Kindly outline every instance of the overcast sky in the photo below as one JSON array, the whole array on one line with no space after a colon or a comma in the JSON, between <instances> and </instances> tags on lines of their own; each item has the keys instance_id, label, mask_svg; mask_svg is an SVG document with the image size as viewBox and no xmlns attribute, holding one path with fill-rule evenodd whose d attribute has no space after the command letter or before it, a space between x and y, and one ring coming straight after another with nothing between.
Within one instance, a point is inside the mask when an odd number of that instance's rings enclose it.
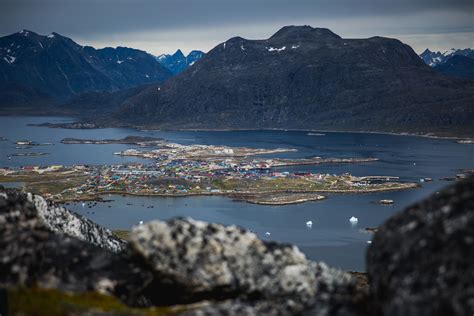
<instances>
[{"instance_id":1,"label":"overcast sky","mask_svg":"<svg viewBox=\"0 0 474 316\"><path fill-rule=\"evenodd\" d=\"M310 25L314 27L326 27L345 38L365 38L378 35L397 38L410 45L419 53L426 48L443 51L453 47L462 48L474 46L474 0L202 0L14 0L0 0L0 36L7 35L26 28L41 34L56 32L69 37L81 44L97 47L114 46L126 46L142 49L154 54L170 53L180 48L186 53L193 49L206 51L233 36L240 36L250 39L268 38L284 25Z\"/></svg>"}]
</instances>

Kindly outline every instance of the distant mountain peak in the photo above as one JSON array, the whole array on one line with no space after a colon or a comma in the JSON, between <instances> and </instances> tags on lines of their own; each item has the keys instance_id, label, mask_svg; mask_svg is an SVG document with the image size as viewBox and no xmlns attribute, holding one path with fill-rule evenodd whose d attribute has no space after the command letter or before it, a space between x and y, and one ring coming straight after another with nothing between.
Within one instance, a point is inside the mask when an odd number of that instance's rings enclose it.
<instances>
[{"instance_id":1,"label":"distant mountain peak","mask_svg":"<svg viewBox=\"0 0 474 316\"><path fill-rule=\"evenodd\" d=\"M288 26L284 26L269 39L289 38L293 39L298 38L306 38L310 39L317 38L340 39L342 38L330 30L326 28L314 28L308 25L299 26L292 25Z\"/></svg>"},{"instance_id":2,"label":"distant mountain peak","mask_svg":"<svg viewBox=\"0 0 474 316\"><path fill-rule=\"evenodd\" d=\"M185 58L185 56L181 50L179 48L173 55L174 57L181 58Z\"/></svg>"},{"instance_id":3,"label":"distant mountain peak","mask_svg":"<svg viewBox=\"0 0 474 316\"><path fill-rule=\"evenodd\" d=\"M197 50L191 51L186 57L183 53L179 48L173 55L167 54L163 54L156 57L156 60L174 74L178 74L194 64L203 57L206 56L204 52Z\"/></svg>"},{"instance_id":4,"label":"distant mountain peak","mask_svg":"<svg viewBox=\"0 0 474 316\"><path fill-rule=\"evenodd\" d=\"M474 50L469 48L461 49L452 48L442 53L438 51L436 52L431 50L427 48L419 55L422 60L427 64L432 67L443 64L448 60L454 56L459 55L465 56L467 57L474 58Z\"/></svg>"},{"instance_id":5,"label":"distant mountain peak","mask_svg":"<svg viewBox=\"0 0 474 316\"><path fill-rule=\"evenodd\" d=\"M19 31L18 34L25 36L27 36L31 34L34 35L38 35L38 34L32 31L25 29L23 29Z\"/></svg>"},{"instance_id":6,"label":"distant mountain peak","mask_svg":"<svg viewBox=\"0 0 474 316\"><path fill-rule=\"evenodd\" d=\"M376 37L365 39L342 39L328 29L305 26L285 26L269 39L245 40L235 37L217 45L200 61L187 70L161 85L155 85L124 101L115 118L137 125L162 128L261 129L281 128L288 129L325 129L407 131L422 132L448 130L459 127L472 125L472 111L468 112L474 96L473 83L459 81L437 74L420 60L412 48L395 39Z\"/></svg>"},{"instance_id":7,"label":"distant mountain peak","mask_svg":"<svg viewBox=\"0 0 474 316\"><path fill-rule=\"evenodd\" d=\"M156 61L154 57L142 51L119 47L115 49L111 48L98 49L82 46L76 43L71 39L54 32L48 35L41 35L29 30L20 30L22 31L0 38L0 87L13 83L35 89L49 95L57 100L64 100L76 94L88 91L112 91L150 83L161 82L171 76L171 72ZM119 65L126 60L127 68ZM0 103L4 100L0 94Z\"/></svg>"}]
</instances>

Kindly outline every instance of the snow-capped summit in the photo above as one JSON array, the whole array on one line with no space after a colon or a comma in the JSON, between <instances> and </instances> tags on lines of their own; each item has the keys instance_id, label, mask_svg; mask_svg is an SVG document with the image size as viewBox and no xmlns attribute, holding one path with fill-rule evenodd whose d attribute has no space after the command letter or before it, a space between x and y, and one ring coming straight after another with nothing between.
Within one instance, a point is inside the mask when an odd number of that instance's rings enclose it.
<instances>
[{"instance_id":1,"label":"snow-capped summit","mask_svg":"<svg viewBox=\"0 0 474 316\"><path fill-rule=\"evenodd\" d=\"M169 78L172 74L146 52L124 47L96 49L92 47L79 45L71 39L54 32L47 35L42 35L26 29L0 38L0 87L10 95L14 94L15 98L20 95L19 100L29 100L29 96L19 92L12 93L12 88L4 88L10 85L22 86L22 92L28 87L61 101L79 93L91 91L114 91L151 83L161 82ZM0 100L10 100L8 96L3 98L0 94Z\"/></svg>"},{"instance_id":2,"label":"snow-capped summit","mask_svg":"<svg viewBox=\"0 0 474 316\"><path fill-rule=\"evenodd\" d=\"M428 49L419 55L424 62L430 66L433 67L444 63L453 56L460 55L472 58L474 58L474 50L469 48L461 49L452 48L442 53L438 51L439 52L434 52Z\"/></svg>"},{"instance_id":3,"label":"snow-capped summit","mask_svg":"<svg viewBox=\"0 0 474 316\"><path fill-rule=\"evenodd\" d=\"M189 67L193 65L199 60L205 56L204 52L196 50L191 51L186 57L179 48L178 49L173 55L165 54L156 57L156 60L168 69L174 74L180 73Z\"/></svg>"}]
</instances>

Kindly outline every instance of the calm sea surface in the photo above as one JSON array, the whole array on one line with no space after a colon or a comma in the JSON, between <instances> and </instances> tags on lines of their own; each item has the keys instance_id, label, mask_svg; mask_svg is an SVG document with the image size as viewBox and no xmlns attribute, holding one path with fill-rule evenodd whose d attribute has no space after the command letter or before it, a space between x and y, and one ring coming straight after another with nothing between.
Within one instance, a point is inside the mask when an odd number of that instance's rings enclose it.
<instances>
[{"instance_id":1,"label":"calm sea surface","mask_svg":"<svg viewBox=\"0 0 474 316\"><path fill-rule=\"evenodd\" d=\"M324 136L309 136L306 132L264 131L227 131L219 132L189 131L169 132L111 128L105 129L83 130L54 129L26 126L30 123L66 122L72 119L53 117L0 117L0 136L8 139L0 142L0 167L29 165L72 164L115 164L131 162L151 162L137 158L116 156L112 153L134 146L112 144L108 145L64 145L58 142L67 137L94 139L118 139L130 135L156 136L182 144L208 144L262 148L294 148L299 151L272 156L298 158L318 156L325 157L375 157L381 160L373 163L341 165L300 166L281 170L306 171L338 174L348 172L357 175L376 175L399 176L401 180L419 182L420 178L431 177L435 181L423 184L421 188L413 190L360 195L329 195L327 200L287 206L265 206L233 201L224 197L197 197L173 198L104 196L114 201L107 203L99 203L92 208L84 207L79 203L68 206L73 210L104 226L114 229L129 229L138 222L182 216L218 223L240 225L257 233L261 238L296 244L310 259L323 261L343 269L364 271L365 267L365 251L371 236L363 228L377 226L393 214L411 204L434 193L449 183L438 178L453 176L463 168L474 168L474 145L458 144L453 141L418 137L354 133L328 133ZM30 140L40 143L53 142L48 146L35 146L28 149L15 149L17 140ZM29 157L7 157L20 152L43 152L49 155ZM375 203L381 199L393 199L396 203L390 207ZM348 220L352 215L359 219L357 226L352 226ZM311 230L305 224L309 220L314 221Z\"/></svg>"}]
</instances>

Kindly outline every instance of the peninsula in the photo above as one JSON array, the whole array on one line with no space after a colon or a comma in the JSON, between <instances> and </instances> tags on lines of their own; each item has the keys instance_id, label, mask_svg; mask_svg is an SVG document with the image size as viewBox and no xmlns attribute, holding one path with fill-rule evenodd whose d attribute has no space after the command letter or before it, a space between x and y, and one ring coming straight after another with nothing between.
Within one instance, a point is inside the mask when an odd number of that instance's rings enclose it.
<instances>
[{"instance_id":1,"label":"peninsula","mask_svg":"<svg viewBox=\"0 0 474 316\"><path fill-rule=\"evenodd\" d=\"M284 205L324 199L323 193L365 193L416 188L418 184L400 182L398 177L386 176L375 176L357 177L347 173L340 175L302 171L285 171L283 167L326 164L368 163L378 160L374 158L327 158L317 157L297 159L267 158L270 154L298 151L291 148L253 148L195 144L187 145L168 142L164 139L149 137L130 136L117 140L101 140L63 139L63 144L123 144L156 147L150 150L128 149L114 154L118 155L143 157L151 160L150 164L129 164L88 166L84 165L37 167L0 169L0 182L17 182L24 183L28 191L37 193L57 202L99 200L103 194L124 194L148 196L179 197L202 195L221 195L245 202L268 205Z\"/></svg>"}]
</instances>

